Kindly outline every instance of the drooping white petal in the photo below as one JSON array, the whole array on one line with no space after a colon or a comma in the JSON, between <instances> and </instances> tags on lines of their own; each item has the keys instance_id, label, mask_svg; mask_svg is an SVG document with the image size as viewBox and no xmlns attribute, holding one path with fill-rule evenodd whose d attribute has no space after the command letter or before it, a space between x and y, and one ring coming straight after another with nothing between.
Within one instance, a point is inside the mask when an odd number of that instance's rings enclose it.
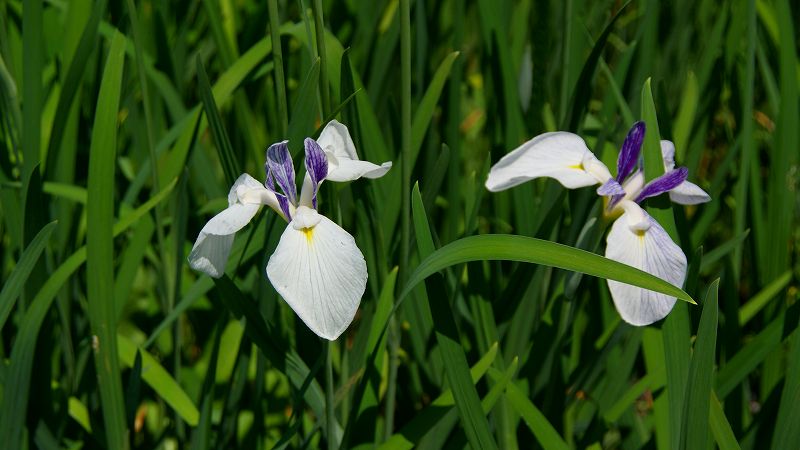
<instances>
[{"instance_id":1,"label":"drooping white petal","mask_svg":"<svg viewBox=\"0 0 800 450\"><path fill-rule=\"evenodd\" d=\"M615 221L607 238L606 257L629 265L654 275L680 288L685 280L687 264L686 258L679 246L674 243L664 229L635 203L630 201L624 201L624 214ZM633 325L642 326L653 323L663 318L669 313L676 302L676 298L608 279L608 285L615 305L623 320Z\"/></svg>"},{"instance_id":2,"label":"drooping white petal","mask_svg":"<svg viewBox=\"0 0 800 450\"><path fill-rule=\"evenodd\" d=\"M587 147L583 139L573 133L563 132L551 132L537 136L506 155L491 168L486 183L487 189L494 192L501 191L538 177L552 177L568 188L578 188L606 182L611 176L605 165L597 159Z\"/></svg>"},{"instance_id":3,"label":"drooping white petal","mask_svg":"<svg viewBox=\"0 0 800 450\"><path fill-rule=\"evenodd\" d=\"M252 203L245 204L235 203L212 218L202 229L188 257L189 265L194 269L215 278L219 278L224 272L226 263L230 253L234 238L234 233L244 227L258 211L260 205Z\"/></svg>"},{"instance_id":4,"label":"drooping white petal","mask_svg":"<svg viewBox=\"0 0 800 450\"><path fill-rule=\"evenodd\" d=\"M353 320L366 286L367 270L364 258L351 235L332 221L309 208L299 206L292 221L286 228L275 251L270 258L266 270L268 278L278 292L307 326L319 336L329 340L337 339Z\"/></svg>"},{"instance_id":5,"label":"drooping white petal","mask_svg":"<svg viewBox=\"0 0 800 450\"><path fill-rule=\"evenodd\" d=\"M325 179L338 182L352 181L362 177L375 179L384 176L392 166L392 161L386 162L379 165L366 161L360 161L355 146L346 126L335 120L331 120L325 127L316 141L326 154L328 158L328 172Z\"/></svg>"},{"instance_id":6,"label":"drooping white petal","mask_svg":"<svg viewBox=\"0 0 800 450\"><path fill-rule=\"evenodd\" d=\"M188 257L189 265L194 269L215 278L222 276L234 239L234 233L247 225L257 212L261 204L267 205L282 215L275 194L267 189L259 182L248 174L243 174L235 181L228 194L229 207L216 215L202 228L194 245Z\"/></svg>"},{"instance_id":7,"label":"drooping white petal","mask_svg":"<svg viewBox=\"0 0 800 450\"><path fill-rule=\"evenodd\" d=\"M392 168L392 161L385 162L380 165L375 164L368 161L354 160L350 160L341 158L335 160L328 155L330 171L325 180L340 182L352 181L362 177L373 179L382 177Z\"/></svg>"},{"instance_id":8,"label":"drooping white petal","mask_svg":"<svg viewBox=\"0 0 800 450\"><path fill-rule=\"evenodd\" d=\"M693 205L707 202L711 200L710 196L700 187L688 181L685 181L668 192L671 200L676 203L686 205Z\"/></svg>"}]
</instances>

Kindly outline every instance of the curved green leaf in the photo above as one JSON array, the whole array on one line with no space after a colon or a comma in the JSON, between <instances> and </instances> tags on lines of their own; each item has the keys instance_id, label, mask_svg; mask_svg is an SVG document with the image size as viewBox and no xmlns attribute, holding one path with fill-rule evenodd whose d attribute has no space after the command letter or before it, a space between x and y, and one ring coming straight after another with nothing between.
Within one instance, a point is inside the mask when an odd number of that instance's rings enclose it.
<instances>
[{"instance_id":1,"label":"curved green leaf","mask_svg":"<svg viewBox=\"0 0 800 450\"><path fill-rule=\"evenodd\" d=\"M539 264L579 272L598 277L618 281L669 295L696 305L692 297L681 289L659 278L640 270L589 252L553 242L529 237L510 235L493 235L489 234L464 238L453 242L439 249L422 261L410 277L399 297L400 302L419 283L429 276L449 266L472 261L493 260L504 260Z\"/></svg>"},{"instance_id":2,"label":"curved green leaf","mask_svg":"<svg viewBox=\"0 0 800 450\"><path fill-rule=\"evenodd\" d=\"M178 383L150 353L143 349L139 349L142 359L142 379L191 426L197 426L199 418L199 412L190 398ZM137 350L137 345L125 336L118 334L117 341L119 358L128 368L133 366Z\"/></svg>"},{"instance_id":3,"label":"curved green leaf","mask_svg":"<svg viewBox=\"0 0 800 450\"><path fill-rule=\"evenodd\" d=\"M21 292L24 285L46 245L57 223L55 220L43 227L24 251L16 266L9 277L5 282L0 293L0 328L1 330L15 303Z\"/></svg>"}]
</instances>

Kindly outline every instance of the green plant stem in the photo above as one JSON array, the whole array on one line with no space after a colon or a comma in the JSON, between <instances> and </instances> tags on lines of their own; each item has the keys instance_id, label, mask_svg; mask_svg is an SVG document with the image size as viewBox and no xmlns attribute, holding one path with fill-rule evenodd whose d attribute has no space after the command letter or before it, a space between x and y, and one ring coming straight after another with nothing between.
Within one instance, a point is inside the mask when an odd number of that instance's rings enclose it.
<instances>
[{"instance_id":1,"label":"green plant stem","mask_svg":"<svg viewBox=\"0 0 800 450\"><path fill-rule=\"evenodd\" d=\"M268 0L268 8L274 65L274 80L278 106L278 112L280 123L280 136L285 136L288 130L288 114L285 87L285 83L281 43L280 39L279 20L277 4L277 0Z\"/></svg>"},{"instance_id":2,"label":"green plant stem","mask_svg":"<svg viewBox=\"0 0 800 450\"><path fill-rule=\"evenodd\" d=\"M335 411L333 370L332 357L334 341L328 341L326 344L326 386L325 390L326 398L325 406L328 450L336 450L338 447L335 437Z\"/></svg>"},{"instance_id":3,"label":"green plant stem","mask_svg":"<svg viewBox=\"0 0 800 450\"><path fill-rule=\"evenodd\" d=\"M320 60L320 89L322 100L322 119L324 120L330 113L331 109L329 83L328 85L327 60L325 41L325 33L322 4L321 0L314 0L314 15L316 34L317 49Z\"/></svg>"}]
</instances>

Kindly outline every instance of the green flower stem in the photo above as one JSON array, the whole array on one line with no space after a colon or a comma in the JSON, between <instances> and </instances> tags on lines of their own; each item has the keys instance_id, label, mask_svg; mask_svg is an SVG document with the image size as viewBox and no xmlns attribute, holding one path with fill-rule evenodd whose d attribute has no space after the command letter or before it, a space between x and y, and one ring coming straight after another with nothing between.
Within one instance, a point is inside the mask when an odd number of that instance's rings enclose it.
<instances>
[{"instance_id":1,"label":"green flower stem","mask_svg":"<svg viewBox=\"0 0 800 450\"><path fill-rule=\"evenodd\" d=\"M288 115L283 64L281 41L280 42L279 20L277 4L277 0L269 0L268 5L268 10L270 25L270 29L274 62L274 78L278 107L278 112L280 123L280 128L279 130L280 136L285 136L288 130Z\"/></svg>"}]
</instances>

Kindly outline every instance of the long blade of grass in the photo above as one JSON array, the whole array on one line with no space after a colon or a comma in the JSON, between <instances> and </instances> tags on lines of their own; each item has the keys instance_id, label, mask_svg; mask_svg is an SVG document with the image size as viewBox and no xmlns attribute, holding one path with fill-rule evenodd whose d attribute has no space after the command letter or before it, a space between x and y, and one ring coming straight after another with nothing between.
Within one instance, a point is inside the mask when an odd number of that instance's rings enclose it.
<instances>
[{"instance_id":1,"label":"long blade of grass","mask_svg":"<svg viewBox=\"0 0 800 450\"><path fill-rule=\"evenodd\" d=\"M791 270L786 270L781 276L774 280L755 295L739 309L739 325L744 326L754 317L772 300L777 297L790 282L792 279L792 274Z\"/></svg>"},{"instance_id":2,"label":"long blade of grass","mask_svg":"<svg viewBox=\"0 0 800 450\"><path fill-rule=\"evenodd\" d=\"M684 407L682 434L683 438L681 448L688 449L706 448L710 439L709 426L710 397L713 391L712 386L718 323L718 300L719 278L710 285L703 307L695 348L689 367L688 386Z\"/></svg>"},{"instance_id":3,"label":"long blade of grass","mask_svg":"<svg viewBox=\"0 0 800 450\"><path fill-rule=\"evenodd\" d=\"M725 415L724 411L720 402L712 389L710 401L710 412L709 423L711 431L720 450L740 450L740 447L732 430L729 422Z\"/></svg>"},{"instance_id":4,"label":"long blade of grass","mask_svg":"<svg viewBox=\"0 0 800 450\"><path fill-rule=\"evenodd\" d=\"M10 276L6 279L0 292L0 328L1 330L23 288L27 279L48 242L51 235L57 224L55 221L50 223L40 230L31 242L25 249L20 258L17 262Z\"/></svg>"},{"instance_id":5,"label":"long blade of grass","mask_svg":"<svg viewBox=\"0 0 800 450\"><path fill-rule=\"evenodd\" d=\"M400 430L378 448L382 450L390 450L411 449L429 432L454 411L455 404L452 390L448 389L444 391ZM497 355L498 345L494 344L489 350L470 370L470 375L473 383L478 383L490 368Z\"/></svg>"},{"instance_id":6,"label":"long blade of grass","mask_svg":"<svg viewBox=\"0 0 800 450\"><path fill-rule=\"evenodd\" d=\"M509 383L506 390L506 398L511 406L523 419L539 443L544 449L551 450L566 450L570 448L561 436L547 419L543 413L531 402L522 390L513 383Z\"/></svg>"},{"instance_id":7,"label":"long blade of grass","mask_svg":"<svg viewBox=\"0 0 800 450\"><path fill-rule=\"evenodd\" d=\"M577 131L585 109L588 104L591 94L591 82L606 43L615 23L632 1L629 0L618 9L616 14L611 18L601 34L596 41L593 48L582 69L580 75L572 93L567 112L564 117L563 130Z\"/></svg>"},{"instance_id":8,"label":"long blade of grass","mask_svg":"<svg viewBox=\"0 0 800 450\"><path fill-rule=\"evenodd\" d=\"M196 57L196 67L199 87L205 113L223 168L226 178L227 184L233 184L241 172L239 165L234 154L232 146L217 107L208 77L200 57Z\"/></svg>"},{"instance_id":9,"label":"long blade of grass","mask_svg":"<svg viewBox=\"0 0 800 450\"><path fill-rule=\"evenodd\" d=\"M589 275L618 281L673 296L690 303L695 303L689 294L665 281L645 272L589 252L549 241L521 236L507 235L482 235L467 237L453 242L439 249L423 260L411 275L398 299L403 300L417 284L432 274L452 265L473 261L500 260L532 263L584 273Z\"/></svg>"},{"instance_id":10,"label":"long blade of grass","mask_svg":"<svg viewBox=\"0 0 800 450\"><path fill-rule=\"evenodd\" d=\"M307 136L315 129L314 124L317 117L317 94L318 82L320 71L320 62L318 58L310 68L299 90L291 112L288 130L289 147L295 154L301 150L304 137Z\"/></svg>"},{"instance_id":11,"label":"long blade of grass","mask_svg":"<svg viewBox=\"0 0 800 450\"><path fill-rule=\"evenodd\" d=\"M47 148L46 164L43 168L46 174L45 178L49 179L49 173L55 166L64 134L66 130L67 119L74 99L79 90L80 83L88 67L87 63L97 43L98 24L105 9L106 0L95 2L90 18L82 33L78 45L69 64L59 98Z\"/></svg>"},{"instance_id":12,"label":"long blade of grass","mask_svg":"<svg viewBox=\"0 0 800 450\"><path fill-rule=\"evenodd\" d=\"M142 379L184 420L191 426L197 426L199 418L199 413L193 402L180 385L154 357L147 351L139 348L131 339L121 334L117 334L117 341L119 358L127 367L133 367L137 351L142 355Z\"/></svg>"},{"instance_id":13,"label":"long blade of grass","mask_svg":"<svg viewBox=\"0 0 800 450\"><path fill-rule=\"evenodd\" d=\"M469 370L465 354L461 345L459 332L456 326L441 278L430 279L426 284L429 291L429 297L440 299L428 303L433 320L435 333L446 375L454 395L455 402L468 440L474 448L491 449L497 447L489 427L488 421L482 410L479 396L469 376ZM434 245L418 186L416 183L412 196L415 206L414 225L420 257L426 257L434 251Z\"/></svg>"},{"instance_id":14,"label":"long blade of grass","mask_svg":"<svg viewBox=\"0 0 800 450\"><path fill-rule=\"evenodd\" d=\"M129 445L124 400L120 375L116 333L117 316L113 299L113 249L114 181L117 133L117 124L124 60L124 40L122 34L116 33L112 41L99 92L91 143L87 195L87 270L91 275L88 279L87 294L90 325L96 343L94 347L94 357L108 446L112 448L126 449Z\"/></svg>"}]
</instances>

